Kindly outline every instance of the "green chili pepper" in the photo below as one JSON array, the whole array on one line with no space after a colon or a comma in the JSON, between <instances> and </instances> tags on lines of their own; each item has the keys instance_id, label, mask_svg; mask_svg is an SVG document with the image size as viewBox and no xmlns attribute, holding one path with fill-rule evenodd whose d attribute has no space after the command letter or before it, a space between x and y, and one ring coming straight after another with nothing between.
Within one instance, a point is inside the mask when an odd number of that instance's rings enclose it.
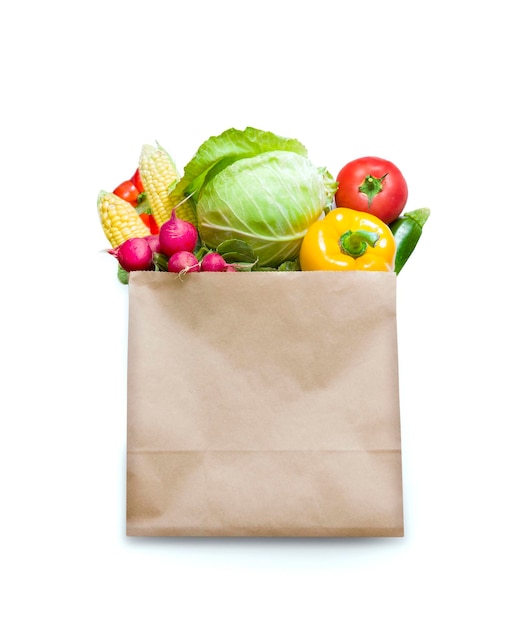
<instances>
[{"instance_id":1,"label":"green chili pepper","mask_svg":"<svg viewBox=\"0 0 521 626\"><path fill-rule=\"evenodd\" d=\"M422 208L409 212L405 213L390 224L389 226L394 236L396 244L395 273L398 275L415 248L422 234L423 227L430 215L430 209L426 208Z\"/></svg>"}]
</instances>

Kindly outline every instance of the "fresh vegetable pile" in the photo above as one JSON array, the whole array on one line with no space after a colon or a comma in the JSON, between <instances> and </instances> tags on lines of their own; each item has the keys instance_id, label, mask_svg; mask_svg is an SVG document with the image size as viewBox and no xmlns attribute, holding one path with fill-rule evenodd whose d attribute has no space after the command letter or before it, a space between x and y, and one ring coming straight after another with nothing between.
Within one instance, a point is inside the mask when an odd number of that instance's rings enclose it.
<instances>
[{"instance_id":1,"label":"fresh vegetable pile","mask_svg":"<svg viewBox=\"0 0 521 626\"><path fill-rule=\"evenodd\" d=\"M108 251L118 261L118 279L126 285L129 272L143 270L182 273L197 272L353 270L400 272L415 248L431 211L425 208L403 213L408 197L407 184L400 170L391 162L375 157L358 158L346 164L335 179L325 167L315 167L308 158L306 148L298 141L249 127L243 131L231 129L204 142L180 174L168 153L160 146L144 145L135 174L110 192L100 191L98 198L98 210L102 226L111 247Z\"/></svg>"}]
</instances>

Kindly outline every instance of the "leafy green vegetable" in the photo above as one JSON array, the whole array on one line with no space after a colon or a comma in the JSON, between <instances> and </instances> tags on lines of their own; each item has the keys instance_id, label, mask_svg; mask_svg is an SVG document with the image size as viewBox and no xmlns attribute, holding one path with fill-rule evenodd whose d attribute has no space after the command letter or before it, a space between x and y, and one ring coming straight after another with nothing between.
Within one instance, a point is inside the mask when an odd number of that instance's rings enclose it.
<instances>
[{"instance_id":1,"label":"leafy green vegetable","mask_svg":"<svg viewBox=\"0 0 521 626\"><path fill-rule=\"evenodd\" d=\"M128 285L129 276L129 272L128 272L121 267L122 266L118 264L117 273L117 277L120 283L124 285Z\"/></svg>"},{"instance_id":2,"label":"leafy green vegetable","mask_svg":"<svg viewBox=\"0 0 521 626\"><path fill-rule=\"evenodd\" d=\"M175 205L184 201L191 202L197 217L197 225L203 246L216 249L224 242L237 239L248 245L259 265L275 267L297 256L302 239L310 226L331 204L336 185L332 176L323 168L317 168L308 160L306 148L298 141L249 127L242 131L231 129L216 137L210 137L200 148L185 168L183 177L171 192ZM240 252L235 245L234 254Z\"/></svg>"},{"instance_id":3,"label":"leafy green vegetable","mask_svg":"<svg viewBox=\"0 0 521 626\"><path fill-rule=\"evenodd\" d=\"M289 261L285 262L278 267L277 270L280 271L299 271L301 270L300 266L299 259L295 259L297 260Z\"/></svg>"},{"instance_id":4,"label":"leafy green vegetable","mask_svg":"<svg viewBox=\"0 0 521 626\"><path fill-rule=\"evenodd\" d=\"M237 262L250 263L254 263L258 260L251 245L243 241L235 239L231 240L227 240L218 245L216 251L229 263Z\"/></svg>"},{"instance_id":5,"label":"leafy green vegetable","mask_svg":"<svg viewBox=\"0 0 521 626\"><path fill-rule=\"evenodd\" d=\"M154 267L155 271L168 271L168 257L161 253L153 253L153 259Z\"/></svg>"}]
</instances>

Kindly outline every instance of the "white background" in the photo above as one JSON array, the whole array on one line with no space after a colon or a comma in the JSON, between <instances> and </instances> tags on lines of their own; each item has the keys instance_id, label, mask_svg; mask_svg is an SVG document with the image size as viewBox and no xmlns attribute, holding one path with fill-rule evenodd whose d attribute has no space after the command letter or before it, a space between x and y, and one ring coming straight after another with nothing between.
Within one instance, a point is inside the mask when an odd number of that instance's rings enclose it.
<instances>
[{"instance_id":1,"label":"white background","mask_svg":"<svg viewBox=\"0 0 521 626\"><path fill-rule=\"evenodd\" d=\"M1 103L0 178L2 185L1 305L0 568L3 580L0 621L11 626L33 624L278 624L455 624L520 625L519 583L520 541L520 319L520 157L519 34L514 0L413 2L232 2L67 2L5 2L0 10ZM206 137L247 124L302 140L316 165L326 165L335 174L346 161L370 154L394 160L409 181L409 209L429 206L432 211L423 239L399 279L398 310L406 536L402 539L276 540L128 539L124 527L127 293L117 279L95 211L98 190L111 189L134 172L142 143L161 142L182 168Z\"/></svg>"}]
</instances>

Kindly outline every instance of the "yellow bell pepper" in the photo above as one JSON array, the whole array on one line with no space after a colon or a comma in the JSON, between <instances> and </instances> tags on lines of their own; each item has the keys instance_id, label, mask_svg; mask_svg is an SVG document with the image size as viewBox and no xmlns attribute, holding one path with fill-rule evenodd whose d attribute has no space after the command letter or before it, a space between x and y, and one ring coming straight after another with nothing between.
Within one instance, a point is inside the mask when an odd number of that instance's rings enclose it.
<instances>
[{"instance_id":1,"label":"yellow bell pepper","mask_svg":"<svg viewBox=\"0 0 521 626\"><path fill-rule=\"evenodd\" d=\"M396 252L395 240L389 227L378 218L368 213L345 208L336 208L328 213L325 217L312 224L303 240L300 252L300 265L302 270L331 270L335 271L352 270L381 271L393 271Z\"/></svg>"}]
</instances>

